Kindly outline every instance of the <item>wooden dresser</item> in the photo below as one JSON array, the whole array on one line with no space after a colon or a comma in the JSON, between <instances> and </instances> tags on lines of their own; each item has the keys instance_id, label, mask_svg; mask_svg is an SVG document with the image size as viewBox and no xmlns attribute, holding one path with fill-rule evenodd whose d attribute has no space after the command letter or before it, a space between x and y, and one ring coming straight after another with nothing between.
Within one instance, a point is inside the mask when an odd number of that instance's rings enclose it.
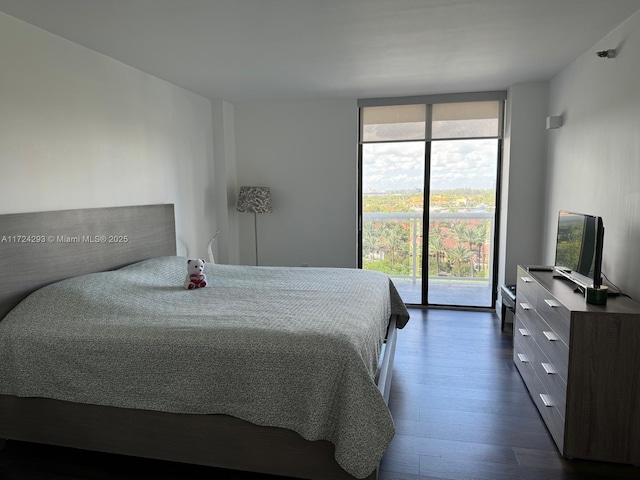
<instances>
[{"instance_id":1,"label":"wooden dresser","mask_svg":"<svg viewBox=\"0 0 640 480\"><path fill-rule=\"evenodd\" d=\"M640 465L640 304L625 297L609 297L606 306L587 305L584 295L574 292L574 285L565 279L555 278L551 271L531 271L519 265L518 270L513 359L537 407L562 455L569 458L580 458Z\"/></svg>"}]
</instances>

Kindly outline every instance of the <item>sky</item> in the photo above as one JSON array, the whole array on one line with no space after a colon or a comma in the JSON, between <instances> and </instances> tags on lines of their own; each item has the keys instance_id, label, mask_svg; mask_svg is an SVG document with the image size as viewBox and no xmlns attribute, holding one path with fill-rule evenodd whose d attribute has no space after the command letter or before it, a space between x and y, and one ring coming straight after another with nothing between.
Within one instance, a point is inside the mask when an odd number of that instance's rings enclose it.
<instances>
[{"instance_id":1,"label":"sky","mask_svg":"<svg viewBox=\"0 0 640 480\"><path fill-rule=\"evenodd\" d=\"M497 157L498 139L479 139L475 140L452 140L431 142L431 190L446 190L456 188L495 188L497 169ZM409 190L422 190L424 183L424 154L425 142L372 143L363 145L363 193L369 193Z\"/></svg>"}]
</instances>

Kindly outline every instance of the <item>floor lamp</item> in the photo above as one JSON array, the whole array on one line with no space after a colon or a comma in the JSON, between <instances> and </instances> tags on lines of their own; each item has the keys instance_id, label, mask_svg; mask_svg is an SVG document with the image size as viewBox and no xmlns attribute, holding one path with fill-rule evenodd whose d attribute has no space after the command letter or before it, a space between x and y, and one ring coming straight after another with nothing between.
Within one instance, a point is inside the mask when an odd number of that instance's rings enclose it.
<instances>
[{"instance_id":1,"label":"floor lamp","mask_svg":"<svg viewBox=\"0 0 640 480\"><path fill-rule=\"evenodd\" d=\"M255 254L256 260L256 265L259 265L258 258L257 213L271 213L273 210L270 190L268 187L254 186L241 186L240 188L238 200L237 211L242 212L254 213Z\"/></svg>"}]
</instances>

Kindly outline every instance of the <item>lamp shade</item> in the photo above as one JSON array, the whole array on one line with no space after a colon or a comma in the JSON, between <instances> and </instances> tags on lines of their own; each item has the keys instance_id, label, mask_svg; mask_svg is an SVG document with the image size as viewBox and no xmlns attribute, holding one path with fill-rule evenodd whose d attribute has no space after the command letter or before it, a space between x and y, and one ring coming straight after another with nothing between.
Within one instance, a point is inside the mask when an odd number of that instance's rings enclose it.
<instances>
[{"instance_id":1,"label":"lamp shade","mask_svg":"<svg viewBox=\"0 0 640 480\"><path fill-rule=\"evenodd\" d=\"M238 200L237 211L241 212L258 213L272 213L272 202L270 190L268 187L256 186L241 186L240 188Z\"/></svg>"}]
</instances>

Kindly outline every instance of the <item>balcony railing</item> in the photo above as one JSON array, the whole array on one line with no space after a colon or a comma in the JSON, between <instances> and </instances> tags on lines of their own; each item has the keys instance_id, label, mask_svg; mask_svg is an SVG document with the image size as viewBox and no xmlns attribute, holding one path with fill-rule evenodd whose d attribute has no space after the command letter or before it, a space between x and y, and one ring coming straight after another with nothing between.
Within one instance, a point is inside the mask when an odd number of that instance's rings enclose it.
<instances>
[{"instance_id":1,"label":"balcony railing","mask_svg":"<svg viewBox=\"0 0 640 480\"><path fill-rule=\"evenodd\" d=\"M494 211L467 211L465 212L429 212L429 236L439 235L441 249L429 248L429 243L425 246L426 254L430 255L429 263L431 267L428 277L429 285L429 303L440 304L486 306L491 305L492 264L494 231ZM393 212L376 213L364 212L363 217L363 235L367 234L382 237L384 230L393 240L386 239L381 245L363 243L363 267L383 271L390 275L403 298L408 303L421 303L422 267L422 232L423 212ZM465 228L481 228L485 234L482 243L470 236L464 239ZM383 262L390 254L397 263L403 263L401 268L389 268L388 262ZM441 262L447 267L434 270L434 264ZM453 245L461 245L456 253ZM471 248L467 247L472 239ZM465 253L466 246L469 252Z\"/></svg>"}]
</instances>

